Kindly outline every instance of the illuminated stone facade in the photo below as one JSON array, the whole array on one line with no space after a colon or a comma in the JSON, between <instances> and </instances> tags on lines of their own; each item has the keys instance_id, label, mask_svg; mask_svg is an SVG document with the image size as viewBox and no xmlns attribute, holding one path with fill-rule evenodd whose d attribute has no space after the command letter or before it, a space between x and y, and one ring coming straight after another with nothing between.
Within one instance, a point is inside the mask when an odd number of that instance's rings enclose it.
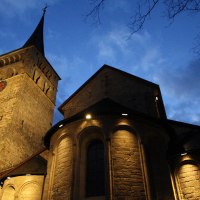
<instances>
[{"instance_id":1,"label":"illuminated stone facade","mask_svg":"<svg viewBox=\"0 0 200 200\"><path fill-rule=\"evenodd\" d=\"M13 167L36 153L44 148L42 139L46 132L51 126L57 87L58 77L52 68L44 58L40 54L34 46L22 49L0 56L0 80L6 81L7 85L0 93L0 103L1 107L0 114L0 133L1 131L0 140L0 171Z\"/></svg>"},{"instance_id":2,"label":"illuminated stone facade","mask_svg":"<svg viewBox=\"0 0 200 200\"><path fill-rule=\"evenodd\" d=\"M171 137L166 127L167 126L161 119L166 120L161 97L155 96L155 91L160 94L159 87L155 84L143 80L108 66L103 66L93 77L67 100L60 108L66 118L49 130L45 138L46 145L50 147L48 170L45 186L45 195L43 200L48 199L59 200L59 197L69 199L86 200L91 198L95 200L111 199L115 200L122 199L129 199L134 200L141 199L160 199L165 200L174 199L173 189L170 178L170 173L166 157L168 145ZM104 144L105 172L105 192L103 196L87 196L85 188L87 188L87 150L90 143L96 140L100 140ZM121 90L114 89L111 95L105 92L115 83L109 78L113 79L114 75L116 83L119 83L118 77L121 80L126 80L126 82L121 82L120 86ZM72 102L77 102L83 99L80 106L76 107L73 116L68 116L67 108L77 106ZM137 101L127 104L126 100L137 98L138 95L142 103L139 106ZM91 113L91 119L85 119L86 113ZM102 88L98 91L94 89L100 83ZM142 111L138 112L141 105L147 105ZM151 104L144 98L149 94ZM104 85L105 75L108 83ZM154 117L148 115L152 110ZM126 84L133 86L126 88ZM86 101L89 101L89 106L87 107ZM68 186L69 182L72 187ZM96 82L95 86L92 82ZM127 95L119 95L122 93ZM122 105L121 101L125 102ZM134 106L137 108L135 111ZM90 93L85 91L91 91ZM152 105L152 107L147 106Z\"/></svg>"},{"instance_id":3,"label":"illuminated stone facade","mask_svg":"<svg viewBox=\"0 0 200 200\"><path fill-rule=\"evenodd\" d=\"M0 200L114 200L200 200L200 127L167 119L161 93L158 85L109 66L105 65L100 69L70 97L60 106L59 110L64 115L64 119L53 126L51 125L59 77L44 56L43 39L43 15L41 20L33 34L22 48L0 56L0 171ZM86 118L87 113L91 116Z\"/></svg>"},{"instance_id":4,"label":"illuminated stone facade","mask_svg":"<svg viewBox=\"0 0 200 200\"><path fill-rule=\"evenodd\" d=\"M38 176L29 175L25 176L21 176L9 178L4 182L4 186L2 190L2 195L1 200L13 200L17 199L26 200L41 200L42 190L43 188L44 176Z\"/></svg>"}]
</instances>

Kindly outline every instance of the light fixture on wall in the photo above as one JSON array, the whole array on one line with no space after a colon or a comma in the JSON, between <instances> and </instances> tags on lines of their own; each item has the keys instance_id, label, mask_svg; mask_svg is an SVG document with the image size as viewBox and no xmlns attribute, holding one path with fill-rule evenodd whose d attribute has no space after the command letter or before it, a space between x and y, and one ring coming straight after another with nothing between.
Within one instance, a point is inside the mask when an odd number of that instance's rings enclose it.
<instances>
[{"instance_id":1,"label":"light fixture on wall","mask_svg":"<svg viewBox=\"0 0 200 200\"><path fill-rule=\"evenodd\" d=\"M187 155L187 152L183 152L182 154L181 152L181 156Z\"/></svg>"},{"instance_id":2,"label":"light fixture on wall","mask_svg":"<svg viewBox=\"0 0 200 200\"><path fill-rule=\"evenodd\" d=\"M63 124L61 124L60 123L59 128L63 127Z\"/></svg>"},{"instance_id":3,"label":"light fixture on wall","mask_svg":"<svg viewBox=\"0 0 200 200\"><path fill-rule=\"evenodd\" d=\"M128 116L128 113L123 113L120 115L124 116Z\"/></svg>"},{"instance_id":4,"label":"light fixture on wall","mask_svg":"<svg viewBox=\"0 0 200 200\"><path fill-rule=\"evenodd\" d=\"M85 117L87 120L92 119L92 115L88 113L88 115L87 113Z\"/></svg>"},{"instance_id":5,"label":"light fixture on wall","mask_svg":"<svg viewBox=\"0 0 200 200\"><path fill-rule=\"evenodd\" d=\"M183 145L181 145L177 148L179 148L179 153L178 154L182 156L183 156L187 155L187 151L185 149Z\"/></svg>"},{"instance_id":6,"label":"light fixture on wall","mask_svg":"<svg viewBox=\"0 0 200 200\"><path fill-rule=\"evenodd\" d=\"M157 95L155 98L155 101L158 101L159 100Z\"/></svg>"}]
</instances>

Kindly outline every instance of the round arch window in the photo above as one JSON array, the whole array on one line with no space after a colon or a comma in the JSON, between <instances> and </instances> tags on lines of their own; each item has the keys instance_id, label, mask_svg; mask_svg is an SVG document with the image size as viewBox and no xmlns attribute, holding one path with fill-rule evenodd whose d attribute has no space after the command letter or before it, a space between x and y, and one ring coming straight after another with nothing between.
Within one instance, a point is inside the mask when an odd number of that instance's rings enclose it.
<instances>
[{"instance_id":1,"label":"round arch window","mask_svg":"<svg viewBox=\"0 0 200 200\"><path fill-rule=\"evenodd\" d=\"M100 140L95 140L91 142L90 142L87 149L87 156L86 161L87 159L86 166L86 195L87 197L94 196L103 196L105 193L105 178L104 159L104 145L102 141Z\"/></svg>"}]
</instances>

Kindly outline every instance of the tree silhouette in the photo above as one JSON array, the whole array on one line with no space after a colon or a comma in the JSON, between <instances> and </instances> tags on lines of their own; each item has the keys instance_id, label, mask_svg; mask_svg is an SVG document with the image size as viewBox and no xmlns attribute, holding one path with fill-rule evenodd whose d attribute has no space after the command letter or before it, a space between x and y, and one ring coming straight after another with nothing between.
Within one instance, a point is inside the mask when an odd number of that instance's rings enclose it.
<instances>
[{"instance_id":1,"label":"tree silhouette","mask_svg":"<svg viewBox=\"0 0 200 200\"><path fill-rule=\"evenodd\" d=\"M194 14L199 14L200 12L200 0L138 0L136 3L136 8L133 12L132 16L130 16L129 29L130 27L130 35L132 35L137 32L141 30L144 26L146 21L154 11L156 7L157 7L161 4L164 4L165 12L165 16L171 21L169 22L173 22L177 16L181 14L186 12ZM88 0L91 6L91 9L86 15L87 18L90 17L94 20L95 23L99 23L100 25L100 15L105 5L109 0ZM194 47L194 52L200 55L200 35L198 34L196 38L196 44Z\"/></svg>"}]
</instances>

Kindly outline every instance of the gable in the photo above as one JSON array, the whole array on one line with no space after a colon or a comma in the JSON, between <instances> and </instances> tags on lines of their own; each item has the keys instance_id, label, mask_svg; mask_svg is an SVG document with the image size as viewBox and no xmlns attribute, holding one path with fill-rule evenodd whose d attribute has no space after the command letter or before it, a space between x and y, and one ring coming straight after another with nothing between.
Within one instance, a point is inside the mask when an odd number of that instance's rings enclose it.
<instances>
[{"instance_id":1,"label":"gable","mask_svg":"<svg viewBox=\"0 0 200 200\"><path fill-rule=\"evenodd\" d=\"M90 106L96 103L105 98L109 98L114 101L133 110L155 117L159 117L158 110L158 105L155 104L155 95L159 96L160 106L159 104L161 117L165 117L165 113L160 92L159 86L155 84L122 71L106 65L105 65L97 72L84 84L70 97L60 106L59 110L64 114L65 118L70 117L80 112Z\"/></svg>"}]
</instances>

